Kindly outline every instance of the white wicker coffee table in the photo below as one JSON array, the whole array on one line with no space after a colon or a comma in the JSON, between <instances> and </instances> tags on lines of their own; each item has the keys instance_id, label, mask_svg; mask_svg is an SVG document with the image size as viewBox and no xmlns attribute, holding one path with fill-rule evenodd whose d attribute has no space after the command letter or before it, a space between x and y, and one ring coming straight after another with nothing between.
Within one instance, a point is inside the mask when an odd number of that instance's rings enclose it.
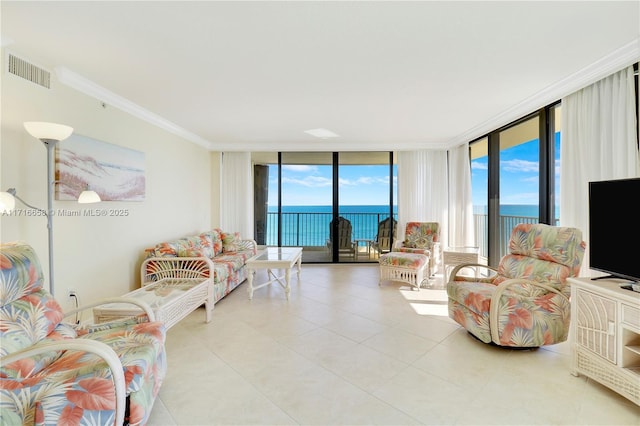
<instances>
[{"instance_id":1,"label":"white wicker coffee table","mask_svg":"<svg viewBox=\"0 0 640 426\"><path fill-rule=\"evenodd\" d=\"M259 251L257 255L251 258L246 261L249 299L252 299L255 290L273 283L278 282L285 290L287 300L289 299L290 291L290 281L291 269L297 262L297 270L298 280L300 279L301 267L302 247L269 247ZM253 284L255 272L259 269L266 269L269 280L258 285ZM273 271L281 268L285 272L285 276L277 276ZM285 281L282 281L283 277Z\"/></svg>"},{"instance_id":2,"label":"white wicker coffee table","mask_svg":"<svg viewBox=\"0 0 640 426\"><path fill-rule=\"evenodd\" d=\"M213 305L213 294L210 290L210 280L206 278L166 278L153 282L123 296L129 298L145 301L153 310L157 320L164 322L167 330L200 306L205 305L206 323L210 322ZM119 318L138 315L143 311L131 304L117 303L112 303L93 308L94 322L99 323Z\"/></svg>"}]
</instances>

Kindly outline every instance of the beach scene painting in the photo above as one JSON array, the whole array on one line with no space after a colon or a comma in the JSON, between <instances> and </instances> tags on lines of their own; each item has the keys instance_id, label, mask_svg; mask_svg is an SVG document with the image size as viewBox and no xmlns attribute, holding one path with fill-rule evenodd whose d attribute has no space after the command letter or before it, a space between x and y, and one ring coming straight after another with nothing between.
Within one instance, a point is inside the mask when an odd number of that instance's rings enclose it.
<instances>
[{"instance_id":1,"label":"beach scene painting","mask_svg":"<svg viewBox=\"0 0 640 426\"><path fill-rule=\"evenodd\" d=\"M81 192L87 189L97 192L102 201L143 201L145 197L145 154L140 151L130 149L77 134L73 134L67 139L60 142L56 145L55 161L56 187L56 200L77 200Z\"/></svg>"}]
</instances>

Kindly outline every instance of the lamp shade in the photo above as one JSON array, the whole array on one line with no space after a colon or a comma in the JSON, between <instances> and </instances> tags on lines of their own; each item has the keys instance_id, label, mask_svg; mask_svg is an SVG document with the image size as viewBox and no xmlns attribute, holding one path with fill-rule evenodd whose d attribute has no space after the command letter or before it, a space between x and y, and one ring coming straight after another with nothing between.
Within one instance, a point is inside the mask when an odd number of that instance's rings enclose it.
<instances>
[{"instance_id":1,"label":"lamp shade","mask_svg":"<svg viewBox=\"0 0 640 426\"><path fill-rule=\"evenodd\" d=\"M73 132L73 128L69 126L54 123L44 122L23 122L24 127L30 135L41 140L51 140L60 141L69 137Z\"/></svg>"},{"instance_id":2,"label":"lamp shade","mask_svg":"<svg viewBox=\"0 0 640 426\"><path fill-rule=\"evenodd\" d=\"M101 202L101 198L99 196L95 191L89 190L84 190L80 195L78 199L78 203L84 204Z\"/></svg>"},{"instance_id":3,"label":"lamp shade","mask_svg":"<svg viewBox=\"0 0 640 426\"><path fill-rule=\"evenodd\" d=\"M13 195L8 192L0 192L0 214L3 213L8 213L12 211L15 207L15 199Z\"/></svg>"}]
</instances>

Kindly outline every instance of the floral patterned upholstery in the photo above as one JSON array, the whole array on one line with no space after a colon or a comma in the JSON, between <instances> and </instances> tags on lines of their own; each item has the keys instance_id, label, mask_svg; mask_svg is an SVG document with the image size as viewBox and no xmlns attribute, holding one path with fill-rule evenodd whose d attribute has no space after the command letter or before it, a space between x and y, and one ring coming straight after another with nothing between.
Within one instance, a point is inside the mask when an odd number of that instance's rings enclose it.
<instances>
[{"instance_id":1,"label":"floral patterned upholstery","mask_svg":"<svg viewBox=\"0 0 640 426\"><path fill-rule=\"evenodd\" d=\"M165 329L161 322L149 322L146 315L103 324L78 326L63 321L64 315L59 304L43 286L43 275L37 256L31 247L24 243L7 243L0 246L0 425L43 424L113 424L116 419L116 396L114 377L122 373L128 405L123 396L119 406L130 405L124 419L131 424L146 424L166 371L166 363L164 347ZM100 352L87 352L71 348L74 343L83 341L102 342L107 352L117 357L122 372L110 369ZM42 352L37 355L19 354L29 350Z\"/></svg>"},{"instance_id":2,"label":"floral patterned upholstery","mask_svg":"<svg viewBox=\"0 0 640 426\"><path fill-rule=\"evenodd\" d=\"M419 253L407 253L393 252L387 254L380 257L379 264L389 266L397 266L416 269L423 268L428 261L428 257Z\"/></svg>"},{"instance_id":3,"label":"floral patterned upholstery","mask_svg":"<svg viewBox=\"0 0 640 426\"><path fill-rule=\"evenodd\" d=\"M438 222L407 222L405 229L405 239L396 242L392 251L423 254L429 256L429 268L430 274L436 273L441 260L440 231L440 226Z\"/></svg>"},{"instance_id":4,"label":"floral patterned upholstery","mask_svg":"<svg viewBox=\"0 0 640 426\"><path fill-rule=\"evenodd\" d=\"M210 259L213 263L213 287L214 303L220 300L243 282L247 277L246 260L253 256L257 253L257 246L254 240L241 239L239 232L224 232L218 228L193 236L182 238L172 241L159 243L153 248L146 250L148 258L190 257L194 258L203 257Z\"/></svg>"},{"instance_id":5,"label":"floral patterned upholstery","mask_svg":"<svg viewBox=\"0 0 640 426\"><path fill-rule=\"evenodd\" d=\"M385 280L398 281L407 282L419 290L424 282L428 282L429 274L429 256L421 253L390 252L380 256L379 262L380 270L380 275L379 286Z\"/></svg>"},{"instance_id":6,"label":"floral patterned upholstery","mask_svg":"<svg viewBox=\"0 0 640 426\"><path fill-rule=\"evenodd\" d=\"M579 274L585 248L581 231L574 228L549 226L544 224L519 224L513 229L509 243L509 253L502 258L497 269L483 267L493 272L491 276L478 279L457 274L465 265L459 265L453 270L447 286L449 316L483 342L515 347L536 347L563 342L567 339L570 320L570 287L566 280Z\"/></svg>"}]
</instances>

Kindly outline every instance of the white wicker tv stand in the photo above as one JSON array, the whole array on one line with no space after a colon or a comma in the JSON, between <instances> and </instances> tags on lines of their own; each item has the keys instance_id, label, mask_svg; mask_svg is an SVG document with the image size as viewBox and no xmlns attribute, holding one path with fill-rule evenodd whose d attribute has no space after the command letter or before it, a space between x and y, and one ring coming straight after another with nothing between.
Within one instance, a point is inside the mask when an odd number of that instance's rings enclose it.
<instances>
[{"instance_id":1,"label":"white wicker tv stand","mask_svg":"<svg viewBox=\"0 0 640 426\"><path fill-rule=\"evenodd\" d=\"M622 395L640 406L640 293L620 288L626 281L617 279L605 279L593 281L589 278L568 278L571 285L571 327L572 375L582 374L597 381Z\"/></svg>"}]
</instances>

